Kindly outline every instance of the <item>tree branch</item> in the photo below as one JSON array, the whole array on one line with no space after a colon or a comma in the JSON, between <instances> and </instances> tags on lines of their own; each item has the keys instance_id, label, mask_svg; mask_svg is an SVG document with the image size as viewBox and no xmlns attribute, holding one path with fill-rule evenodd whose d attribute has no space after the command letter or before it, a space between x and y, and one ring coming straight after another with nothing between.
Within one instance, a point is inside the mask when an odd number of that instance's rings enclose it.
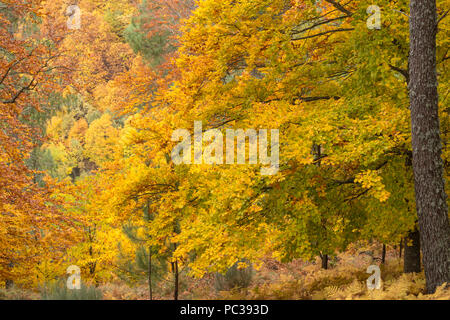
<instances>
[{"instance_id":1,"label":"tree branch","mask_svg":"<svg viewBox=\"0 0 450 320\"><path fill-rule=\"evenodd\" d=\"M333 5L335 8L344 13L349 17L352 16L353 13L346 9L344 6L337 2L333 0L324 0L327 2Z\"/></svg>"},{"instance_id":2,"label":"tree branch","mask_svg":"<svg viewBox=\"0 0 450 320\"><path fill-rule=\"evenodd\" d=\"M355 29L353 28L342 28L340 29L336 29L323 32L315 34L310 36L306 36L291 40L293 41L297 41L312 38L336 32L351 31Z\"/></svg>"},{"instance_id":3,"label":"tree branch","mask_svg":"<svg viewBox=\"0 0 450 320\"><path fill-rule=\"evenodd\" d=\"M394 66L390 64L388 64L391 69L398 72L403 75L406 80L406 81L409 85L409 74L408 70L402 69L398 67Z\"/></svg>"}]
</instances>

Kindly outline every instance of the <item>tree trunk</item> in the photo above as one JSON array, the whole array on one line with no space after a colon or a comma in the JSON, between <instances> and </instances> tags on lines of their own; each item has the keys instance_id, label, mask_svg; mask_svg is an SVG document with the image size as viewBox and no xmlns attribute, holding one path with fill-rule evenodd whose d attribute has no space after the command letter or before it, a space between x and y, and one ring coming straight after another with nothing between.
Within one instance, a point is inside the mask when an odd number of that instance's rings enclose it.
<instances>
[{"instance_id":1,"label":"tree trunk","mask_svg":"<svg viewBox=\"0 0 450 320\"><path fill-rule=\"evenodd\" d=\"M6 289L10 289L14 287L14 281L11 279L6 279L5 282L5 287ZM8 267L9 271L10 270L15 267L13 262L9 262Z\"/></svg>"},{"instance_id":2,"label":"tree trunk","mask_svg":"<svg viewBox=\"0 0 450 320\"><path fill-rule=\"evenodd\" d=\"M420 246L420 232L416 229L408 234L408 235L404 240L404 249L405 247L404 254L404 273L421 273Z\"/></svg>"},{"instance_id":3,"label":"tree trunk","mask_svg":"<svg viewBox=\"0 0 450 320\"><path fill-rule=\"evenodd\" d=\"M319 168L321 164L322 152L322 146L320 145L314 144L313 143L312 152L314 159L315 165ZM327 270L328 268L328 256L329 255L320 253L321 263L321 268ZM323 219L321 219L322 228L326 230L326 221Z\"/></svg>"},{"instance_id":4,"label":"tree trunk","mask_svg":"<svg viewBox=\"0 0 450 320\"><path fill-rule=\"evenodd\" d=\"M442 153L438 112L437 69L436 71L436 39L437 23L436 0L410 0L410 32L409 85L411 112L413 163L415 182L416 205L418 215L424 266L425 270L427 293L435 293L436 287L446 282L450 284L450 226L448 218L447 196L444 187Z\"/></svg>"},{"instance_id":5,"label":"tree trunk","mask_svg":"<svg viewBox=\"0 0 450 320\"><path fill-rule=\"evenodd\" d=\"M401 240L399 246L399 257L401 260L402 254L403 244L403 240Z\"/></svg>"},{"instance_id":6,"label":"tree trunk","mask_svg":"<svg viewBox=\"0 0 450 320\"><path fill-rule=\"evenodd\" d=\"M382 252L381 263L384 264L385 264L386 258L386 246L384 243L382 247Z\"/></svg>"},{"instance_id":7,"label":"tree trunk","mask_svg":"<svg viewBox=\"0 0 450 320\"><path fill-rule=\"evenodd\" d=\"M74 169L73 167L71 174L69 176L71 177L72 183L75 183L76 179L81 175L81 171L79 167L75 167Z\"/></svg>"},{"instance_id":8,"label":"tree trunk","mask_svg":"<svg viewBox=\"0 0 450 320\"><path fill-rule=\"evenodd\" d=\"M178 300L179 290L179 277L178 262L176 259L175 262L172 262L172 271L174 275L174 300ZM177 244L174 244L173 251L174 252L175 252L177 248Z\"/></svg>"},{"instance_id":9,"label":"tree trunk","mask_svg":"<svg viewBox=\"0 0 450 320\"><path fill-rule=\"evenodd\" d=\"M5 282L5 287L6 289L10 289L14 287L14 281L9 279L6 279Z\"/></svg>"},{"instance_id":10,"label":"tree trunk","mask_svg":"<svg viewBox=\"0 0 450 320\"><path fill-rule=\"evenodd\" d=\"M148 268L148 276L149 294L150 300L153 300L152 287L152 248L150 245L149 250Z\"/></svg>"},{"instance_id":11,"label":"tree trunk","mask_svg":"<svg viewBox=\"0 0 450 320\"><path fill-rule=\"evenodd\" d=\"M149 295L149 299L153 301L153 297L152 278L152 246L148 246L148 277ZM144 215L145 219L149 222L151 221L150 208L150 200L147 200L147 204L145 208L144 209Z\"/></svg>"},{"instance_id":12,"label":"tree trunk","mask_svg":"<svg viewBox=\"0 0 450 320\"><path fill-rule=\"evenodd\" d=\"M178 265L178 261L176 260L174 264L174 275L175 279L174 294L174 300L178 300L179 284L179 278Z\"/></svg>"},{"instance_id":13,"label":"tree trunk","mask_svg":"<svg viewBox=\"0 0 450 320\"><path fill-rule=\"evenodd\" d=\"M322 255L321 253L321 260L322 264L321 265L322 269L326 269L324 270L328 269L328 255L326 254Z\"/></svg>"}]
</instances>

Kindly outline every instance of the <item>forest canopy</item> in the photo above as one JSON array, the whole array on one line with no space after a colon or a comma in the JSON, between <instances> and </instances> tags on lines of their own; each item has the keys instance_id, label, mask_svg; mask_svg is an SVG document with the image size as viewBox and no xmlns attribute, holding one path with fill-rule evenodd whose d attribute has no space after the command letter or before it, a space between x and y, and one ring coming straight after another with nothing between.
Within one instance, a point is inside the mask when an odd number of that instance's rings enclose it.
<instances>
[{"instance_id":1,"label":"forest canopy","mask_svg":"<svg viewBox=\"0 0 450 320\"><path fill-rule=\"evenodd\" d=\"M0 287L33 290L67 277L67 267L78 266L83 283L95 286L121 282L131 286L148 283L150 300L158 286L174 285L174 299L184 290L180 281L197 281L237 273L247 269L262 270L269 264L315 263L331 272L339 255L359 257L356 251L383 250L382 265L386 255L404 251L400 273L422 273L421 293L446 292L445 283L450 283L450 234L446 180L450 163L449 134L449 34L448 1L326 0L111 0L2 0L0 8ZM418 16L426 2L434 9L432 18ZM422 32L411 33L428 22L437 26ZM434 61L426 73L424 61ZM419 91L430 83L430 91ZM174 153L183 156L174 162Z\"/></svg>"}]
</instances>

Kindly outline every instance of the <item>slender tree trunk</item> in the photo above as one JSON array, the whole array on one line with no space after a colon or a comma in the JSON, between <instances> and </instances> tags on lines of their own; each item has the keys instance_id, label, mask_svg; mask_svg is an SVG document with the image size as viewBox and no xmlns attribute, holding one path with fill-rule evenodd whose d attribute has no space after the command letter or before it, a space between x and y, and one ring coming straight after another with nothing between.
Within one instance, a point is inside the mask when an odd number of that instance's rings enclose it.
<instances>
[{"instance_id":1,"label":"slender tree trunk","mask_svg":"<svg viewBox=\"0 0 450 320\"><path fill-rule=\"evenodd\" d=\"M5 285L6 289L11 289L14 285L14 281L12 280L7 279L5 282Z\"/></svg>"},{"instance_id":2,"label":"slender tree trunk","mask_svg":"<svg viewBox=\"0 0 450 320\"><path fill-rule=\"evenodd\" d=\"M404 251L404 273L421 273L420 245L420 234L417 229L410 232L404 240L405 245L404 246L405 250Z\"/></svg>"},{"instance_id":3,"label":"slender tree trunk","mask_svg":"<svg viewBox=\"0 0 450 320\"><path fill-rule=\"evenodd\" d=\"M401 260L402 254L403 244L403 240L401 240L399 246L399 257Z\"/></svg>"},{"instance_id":4,"label":"slender tree trunk","mask_svg":"<svg viewBox=\"0 0 450 320\"><path fill-rule=\"evenodd\" d=\"M436 39L437 23L436 0L410 0L410 33L409 84L411 115L413 163L415 182L416 205L418 215L424 266L425 270L427 293L434 293L436 288L445 282L450 283L450 226L448 218L447 196L445 192L445 183L443 177L442 147L441 143L438 110L437 74L436 65Z\"/></svg>"},{"instance_id":5,"label":"slender tree trunk","mask_svg":"<svg viewBox=\"0 0 450 320\"><path fill-rule=\"evenodd\" d=\"M386 258L386 246L384 243L382 247L382 252L381 263L384 264L385 264Z\"/></svg>"},{"instance_id":6,"label":"slender tree trunk","mask_svg":"<svg viewBox=\"0 0 450 320\"><path fill-rule=\"evenodd\" d=\"M178 300L179 290L179 277L178 262L176 259L175 262L172 262L172 271L174 275L174 300ZM174 244L174 247L173 252L175 252L177 248L177 244Z\"/></svg>"},{"instance_id":7,"label":"slender tree trunk","mask_svg":"<svg viewBox=\"0 0 450 320\"><path fill-rule=\"evenodd\" d=\"M11 279L6 279L5 281L5 285L6 289L10 289L14 287L14 281ZM9 269L12 269L14 267L14 263L12 262L10 262L8 266Z\"/></svg>"},{"instance_id":8,"label":"slender tree trunk","mask_svg":"<svg viewBox=\"0 0 450 320\"><path fill-rule=\"evenodd\" d=\"M174 300L178 300L179 290L179 276L178 265L178 261L176 260L174 264L174 275L175 279L174 294Z\"/></svg>"},{"instance_id":9,"label":"slender tree trunk","mask_svg":"<svg viewBox=\"0 0 450 320\"><path fill-rule=\"evenodd\" d=\"M148 268L148 276L149 294L150 300L153 300L152 285L152 248L153 247L149 246L149 251Z\"/></svg>"},{"instance_id":10,"label":"slender tree trunk","mask_svg":"<svg viewBox=\"0 0 450 320\"><path fill-rule=\"evenodd\" d=\"M326 254L322 255L321 253L321 263L322 261L321 265L322 269L328 269L328 255Z\"/></svg>"},{"instance_id":11,"label":"slender tree trunk","mask_svg":"<svg viewBox=\"0 0 450 320\"><path fill-rule=\"evenodd\" d=\"M312 150L313 158L314 156L315 165L319 168L321 164L322 152L322 147L321 145L313 144ZM329 255L320 253L321 263L322 270L323 269L328 269L328 256ZM326 221L322 219L321 222L322 226L326 231Z\"/></svg>"},{"instance_id":12,"label":"slender tree trunk","mask_svg":"<svg viewBox=\"0 0 450 320\"><path fill-rule=\"evenodd\" d=\"M149 299L153 301L153 297L152 278L152 246L148 246L148 254L149 252L148 259L148 277L149 295ZM150 208L150 202L151 201L147 200L147 204L145 208L144 209L144 217L145 215L147 221L149 222L151 221Z\"/></svg>"}]
</instances>

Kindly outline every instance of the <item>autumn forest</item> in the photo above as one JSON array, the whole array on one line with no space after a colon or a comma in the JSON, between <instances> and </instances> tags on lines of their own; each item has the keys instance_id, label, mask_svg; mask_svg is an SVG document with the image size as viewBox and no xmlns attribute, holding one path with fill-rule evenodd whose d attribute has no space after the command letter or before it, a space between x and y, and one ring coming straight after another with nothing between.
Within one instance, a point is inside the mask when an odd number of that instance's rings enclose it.
<instances>
[{"instance_id":1,"label":"autumn forest","mask_svg":"<svg viewBox=\"0 0 450 320\"><path fill-rule=\"evenodd\" d=\"M450 1L444 0L0 0L0 300L268 300L411 299L450 300L450 230L447 195L450 164Z\"/></svg>"}]
</instances>

